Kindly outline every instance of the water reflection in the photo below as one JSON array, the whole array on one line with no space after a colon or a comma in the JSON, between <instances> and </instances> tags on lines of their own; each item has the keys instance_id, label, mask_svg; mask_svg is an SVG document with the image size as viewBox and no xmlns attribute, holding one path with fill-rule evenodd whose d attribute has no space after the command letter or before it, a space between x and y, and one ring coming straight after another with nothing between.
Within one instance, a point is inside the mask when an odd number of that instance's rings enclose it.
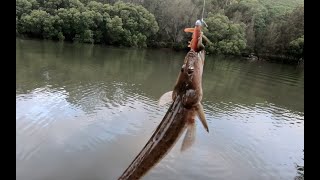
<instances>
[{"instance_id":1,"label":"water reflection","mask_svg":"<svg viewBox=\"0 0 320 180\"><path fill-rule=\"evenodd\" d=\"M296 164L297 173L297 177L296 175L295 180L304 180L304 165L300 165ZM304 158L301 159L304 160ZM303 151L304 153L304 150Z\"/></svg>"},{"instance_id":2,"label":"water reflection","mask_svg":"<svg viewBox=\"0 0 320 180\"><path fill-rule=\"evenodd\" d=\"M164 50L123 49L79 44L57 43L42 41L17 40L16 49L16 132L17 148L16 152L17 172L17 179L31 180L44 179L116 179L132 160L145 144L165 114L167 107L157 107L157 100L164 93L172 89L185 54ZM294 179L297 175L296 164L303 165L301 149L304 149L304 72L302 68L259 62L248 62L237 59L226 60L222 57L207 57L203 78L204 97L203 104L211 132L207 134L200 123L196 122L196 139L193 146L181 154L180 149L183 137L172 150L144 179Z\"/></svg>"}]
</instances>

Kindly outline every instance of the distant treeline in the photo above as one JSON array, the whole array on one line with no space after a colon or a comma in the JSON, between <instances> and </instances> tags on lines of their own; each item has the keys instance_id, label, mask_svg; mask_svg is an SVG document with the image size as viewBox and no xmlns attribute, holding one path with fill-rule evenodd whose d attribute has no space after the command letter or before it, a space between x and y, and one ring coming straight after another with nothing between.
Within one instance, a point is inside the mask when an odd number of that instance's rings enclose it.
<instances>
[{"instance_id":1,"label":"distant treeline","mask_svg":"<svg viewBox=\"0 0 320 180\"><path fill-rule=\"evenodd\" d=\"M191 38L191 34L186 33L182 30L187 27L193 27L196 20L201 18L203 4L203 0L126 0L120 1L108 0L16 0L16 36L25 36L45 39L73 41L88 43L99 43L117 46L142 47L157 47L180 49L187 49L187 45ZM206 44L206 48L209 53L232 55L254 54L259 57L268 58L268 57L284 59L295 62L303 59L304 47L304 8L303 1L295 0L206 0L204 19L208 26L203 30L206 36L211 40L212 44Z\"/></svg>"}]
</instances>

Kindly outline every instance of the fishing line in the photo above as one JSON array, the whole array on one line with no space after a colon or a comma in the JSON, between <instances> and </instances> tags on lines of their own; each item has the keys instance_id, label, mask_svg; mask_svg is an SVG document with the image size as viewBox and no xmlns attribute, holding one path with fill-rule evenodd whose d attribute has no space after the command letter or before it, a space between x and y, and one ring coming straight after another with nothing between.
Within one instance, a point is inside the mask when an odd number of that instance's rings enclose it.
<instances>
[{"instance_id":1,"label":"fishing line","mask_svg":"<svg viewBox=\"0 0 320 180\"><path fill-rule=\"evenodd\" d=\"M207 27L208 27L206 23L205 23L203 19L205 7L205 0L204 0L203 5L202 15L201 22Z\"/></svg>"},{"instance_id":2,"label":"fishing line","mask_svg":"<svg viewBox=\"0 0 320 180\"><path fill-rule=\"evenodd\" d=\"M203 20L204 13L205 5L205 0L204 0L202 13L202 19L200 20Z\"/></svg>"}]
</instances>

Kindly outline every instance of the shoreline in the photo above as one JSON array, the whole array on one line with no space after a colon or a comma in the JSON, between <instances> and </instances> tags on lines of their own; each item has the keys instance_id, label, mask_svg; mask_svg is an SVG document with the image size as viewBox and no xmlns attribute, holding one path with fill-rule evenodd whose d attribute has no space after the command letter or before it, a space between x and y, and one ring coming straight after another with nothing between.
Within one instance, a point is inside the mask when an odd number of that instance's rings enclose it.
<instances>
[{"instance_id":1,"label":"shoreline","mask_svg":"<svg viewBox=\"0 0 320 180\"><path fill-rule=\"evenodd\" d=\"M237 58L241 58L242 60L246 60L250 62L267 62L279 64L283 64L294 65L302 67L304 67L304 59L297 61L295 61L289 58L285 58L281 56L273 55L262 55L258 56L252 53L242 53L239 55L217 54L214 54L208 53L205 55L210 56L220 56ZM160 50L178 52L188 52L188 48L179 49L172 47L157 47L153 46L145 47L136 47L120 46L110 45L102 43L87 43L72 41L67 41L63 40L63 41L49 39L35 38L21 35L17 35L15 39L26 40L47 41L58 43L67 43L71 45L79 44L88 45L94 45L102 47L115 48L122 48L146 50Z\"/></svg>"}]
</instances>

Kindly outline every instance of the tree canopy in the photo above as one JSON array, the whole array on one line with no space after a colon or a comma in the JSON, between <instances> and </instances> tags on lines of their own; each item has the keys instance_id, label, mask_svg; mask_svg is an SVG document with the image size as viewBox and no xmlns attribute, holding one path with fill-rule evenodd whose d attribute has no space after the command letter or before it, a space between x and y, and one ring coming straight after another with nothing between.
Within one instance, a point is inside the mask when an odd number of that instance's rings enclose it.
<instances>
[{"instance_id":1,"label":"tree canopy","mask_svg":"<svg viewBox=\"0 0 320 180\"><path fill-rule=\"evenodd\" d=\"M78 0L57 0L37 1L38 6L32 6L31 0L17 0L17 11L16 15L17 23L17 29L18 33L25 34L31 37L59 40L65 40L82 42L87 43L103 43L120 46L125 46L146 47L147 38L157 33L159 28L154 16L143 7L140 5L135 5L130 3L118 2L113 5L100 3L101 2L91 1L86 4L84 4Z\"/></svg>"}]
</instances>

